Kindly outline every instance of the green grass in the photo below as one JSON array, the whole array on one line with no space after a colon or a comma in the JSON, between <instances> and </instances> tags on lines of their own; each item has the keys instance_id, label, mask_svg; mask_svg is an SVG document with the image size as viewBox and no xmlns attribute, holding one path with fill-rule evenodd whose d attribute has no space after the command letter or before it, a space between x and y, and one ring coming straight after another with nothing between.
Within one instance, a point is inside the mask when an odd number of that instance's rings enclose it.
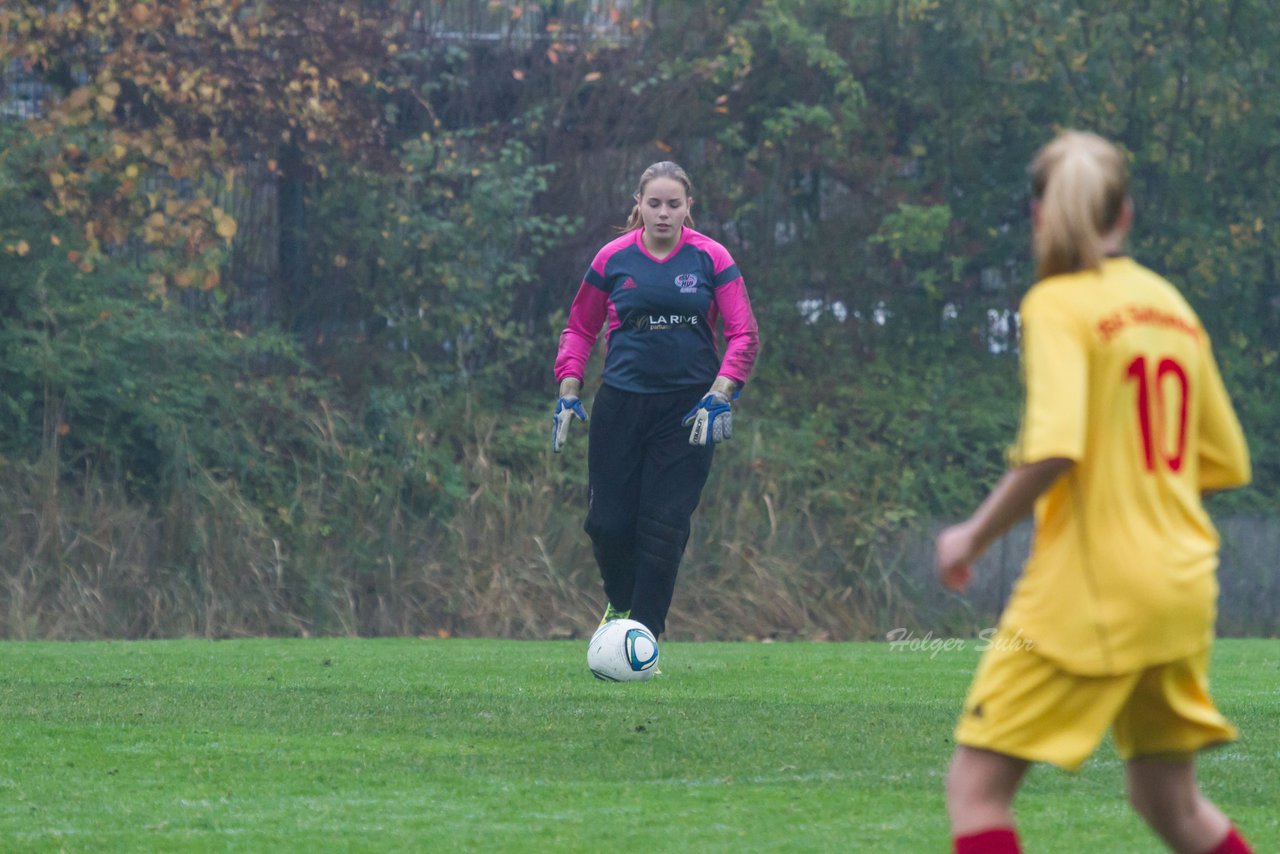
<instances>
[{"instance_id":1,"label":"green grass","mask_svg":"<svg viewBox=\"0 0 1280 854\"><path fill-rule=\"evenodd\" d=\"M977 656L973 643L933 654L878 644L664 643L662 678L642 684L598 684L585 669L585 642L323 639L74 643L0 643L0 851L653 851L944 852L948 850L941 781L951 750L950 730ZM1239 743L1203 757L1200 776L1209 794L1239 822L1259 852L1280 851L1277 782L1280 778L1280 641L1221 641L1215 654L1214 695L1245 734ZM1030 851L1156 852L1163 850L1124 805L1120 764L1107 744L1077 776L1042 767L1033 772L1018 802L1021 833Z\"/></svg>"}]
</instances>

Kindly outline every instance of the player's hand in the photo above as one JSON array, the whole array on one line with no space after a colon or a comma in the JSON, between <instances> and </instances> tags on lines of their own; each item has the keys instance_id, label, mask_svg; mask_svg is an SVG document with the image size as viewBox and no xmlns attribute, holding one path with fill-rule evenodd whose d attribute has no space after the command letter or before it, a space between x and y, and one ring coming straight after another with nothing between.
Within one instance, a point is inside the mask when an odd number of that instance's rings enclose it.
<instances>
[{"instance_id":1,"label":"player's hand","mask_svg":"<svg viewBox=\"0 0 1280 854\"><path fill-rule=\"evenodd\" d=\"M682 422L683 426L692 426L688 442L692 445L704 446L710 443L714 444L732 438L732 412L729 396L713 388L702 399L698 404L687 413Z\"/></svg>"},{"instance_id":2,"label":"player's hand","mask_svg":"<svg viewBox=\"0 0 1280 854\"><path fill-rule=\"evenodd\" d=\"M962 593L973 579L972 562L976 557L974 538L967 524L962 523L947 528L940 532L935 541L935 570L940 581L945 587Z\"/></svg>"},{"instance_id":3,"label":"player's hand","mask_svg":"<svg viewBox=\"0 0 1280 854\"><path fill-rule=\"evenodd\" d=\"M564 439L568 439L568 423L574 419L581 421L586 421L586 409L576 394L581 390L581 384L575 379L566 379L561 384L561 395L556 403L556 411L552 417L552 451L559 453L564 446Z\"/></svg>"}]
</instances>

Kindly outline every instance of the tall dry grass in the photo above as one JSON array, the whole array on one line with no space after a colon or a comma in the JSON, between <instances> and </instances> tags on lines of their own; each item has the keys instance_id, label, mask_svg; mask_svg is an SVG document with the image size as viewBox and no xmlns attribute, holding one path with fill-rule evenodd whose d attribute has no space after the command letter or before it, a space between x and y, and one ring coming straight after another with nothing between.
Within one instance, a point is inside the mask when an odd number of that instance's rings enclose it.
<instances>
[{"instance_id":1,"label":"tall dry grass","mask_svg":"<svg viewBox=\"0 0 1280 854\"><path fill-rule=\"evenodd\" d=\"M674 635L699 639L730 638L845 640L879 636L882 626L910 623L911 603L903 596L905 575L900 564L903 540L913 535L909 521L887 516L875 496L851 488L807 489L789 475L785 461L770 460L764 450L762 433L757 429L743 438L747 441L720 449L716 465L697 514L668 623Z\"/></svg>"},{"instance_id":2,"label":"tall dry grass","mask_svg":"<svg viewBox=\"0 0 1280 854\"><path fill-rule=\"evenodd\" d=\"M207 483L156 508L127 499L120 485L91 475L69 484L49 475L45 466L27 470L6 467L0 503L0 634L8 638L132 638L250 634L289 630L275 606L281 567L268 530L253 517L228 484Z\"/></svg>"},{"instance_id":3,"label":"tall dry grass","mask_svg":"<svg viewBox=\"0 0 1280 854\"><path fill-rule=\"evenodd\" d=\"M422 473L410 470L391 477L365 454L346 450L344 476L300 477L288 506L265 510L246 499L235 482L192 467L183 488L152 504L130 496L119 482L88 473L70 482L46 461L0 467L0 638L56 639L326 635L419 635L566 638L589 636L605 603L582 521L585 506L581 457L538 454L532 466L511 465L497 440L502 430L496 420L476 426L461 469L469 489L443 512L422 513L411 492ZM799 488L778 459L770 460L758 432L722 449L695 519L668 623L668 637L679 639L861 639L883 637L892 627L965 636L997 615L1026 553L1028 532L1021 528L983 560L979 582L967 601L945 595L930 581L927 529L884 509L894 502L847 487ZM1273 520L1232 519L1224 526L1222 628L1233 634L1273 634L1278 630L1276 574L1270 571L1278 529Z\"/></svg>"},{"instance_id":4,"label":"tall dry grass","mask_svg":"<svg viewBox=\"0 0 1280 854\"><path fill-rule=\"evenodd\" d=\"M0 636L8 638L125 638L335 634L344 635L442 635L547 638L585 637L593 629L605 602L581 519L586 509L582 459L541 453L522 465L511 464L502 445L512 428L495 419L478 419L462 458L467 492L442 511L420 512L411 497L418 471L391 475L366 454L344 449L342 474L300 475L287 507L261 508L245 498L236 482L189 465L179 486L154 503L130 496L122 485L94 473L69 481L47 460L0 470ZM668 627L673 638L853 638L874 636L886 622L900 624L910 612L894 562L903 529L878 526L871 511L838 517L822 512L813 496L791 489L761 455L759 433L722 452L697 512Z\"/></svg>"}]
</instances>

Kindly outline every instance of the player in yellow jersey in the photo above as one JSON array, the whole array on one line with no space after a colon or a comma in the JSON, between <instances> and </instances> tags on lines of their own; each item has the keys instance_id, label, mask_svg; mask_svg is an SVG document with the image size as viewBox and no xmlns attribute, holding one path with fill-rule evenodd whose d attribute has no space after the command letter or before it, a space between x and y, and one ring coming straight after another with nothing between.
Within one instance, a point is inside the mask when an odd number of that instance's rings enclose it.
<instances>
[{"instance_id":1,"label":"player in yellow jersey","mask_svg":"<svg viewBox=\"0 0 1280 854\"><path fill-rule=\"evenodd\" d=\"M948 810L957 854L1019 851L1011 804L1030 764L1043 761L1074 771L1097 747L1109 727L1125 762L1130 803L1172 850L1192 854L1239 854L1250 850L1231 823L1200 791L1195 777L1195 752L1237 736L1207 694L1208 664L1216 612L1218 535L1200 500L1205 492L1241 486L1251 479L1247 447L1200 320L1171 284L1122 254L1133 216L1124 157L1115 146L1093 134L1068 130L1042 149L1032 163L1032 219L1038 279L1021 305L1023 371L1026 397L1019 436L1009 455L1010 468L970 518L938 534L935 567L943 584L962 591L971 579L971 563L1016 522L1034 509L1035 544L972 683L956 733L957 747L947 779Z\"/></svg>"}]
</instances>

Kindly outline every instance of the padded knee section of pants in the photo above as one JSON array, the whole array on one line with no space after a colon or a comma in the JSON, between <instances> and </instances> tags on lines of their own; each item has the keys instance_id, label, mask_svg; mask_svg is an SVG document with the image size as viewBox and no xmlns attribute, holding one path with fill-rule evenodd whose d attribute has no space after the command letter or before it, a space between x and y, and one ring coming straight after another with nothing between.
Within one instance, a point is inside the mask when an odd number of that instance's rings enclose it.
<instances>
[{"instance_id":1,"label":"padded knee section of pants","mask_svg":"<svg viewBox=\"0 0 1280 854\"><path fill-rule=\"evenodd\" d=\"M689 529L687 524L674 524L651 515L642 515L637 519L636 538L636 548L642 559L646 559L656 566L668 568L672 571L678 566L688 539Z\"/></svg>"},{"instance_id":2,"label":"padded knee section of pants","mask_svg":"<svg viewBox=\"0 0 1280 854\"><path fill-rule=\"evenodd\" d=\"M636 594L633 601L632 618L644 623L656 636L665 632L665 619L670 606L679 566L688 537L689 529L687 519L665 520L651 514L642 514L637 521L636 544Z\"/></svg>"},{"instance_id":3,"label":"padded knee section of pants","mask_svg":"<svg viewBox=\"0 0 1280 854\"><path fill-rule=\"evenodd\" d=\"M608 552L628 552L635 547L635 531L629 528L616 529L589 523L584 526L590 538L594 548Z\"/></svg>"}]
</instances>

